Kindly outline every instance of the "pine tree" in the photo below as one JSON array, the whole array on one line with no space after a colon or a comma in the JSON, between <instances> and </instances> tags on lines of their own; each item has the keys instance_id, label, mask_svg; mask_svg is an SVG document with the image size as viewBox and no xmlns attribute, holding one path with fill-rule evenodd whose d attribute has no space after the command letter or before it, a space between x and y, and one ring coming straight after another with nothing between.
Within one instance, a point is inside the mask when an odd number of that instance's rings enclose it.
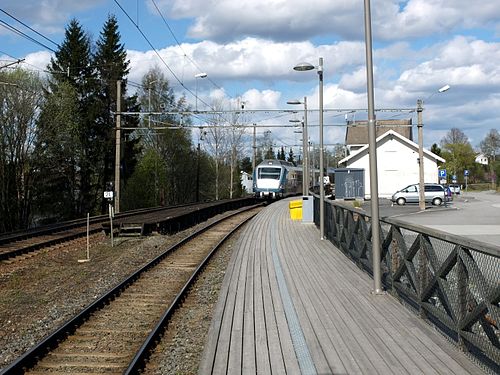
<instances>
[{"instance_id":1,"label":"pine tree","mask_svg":"<svg viewBox=\"0 0 500 375\"><path fill-rule=\"evenodd\" d=\"M96 210L97 192L96 187L99 182L97 155L100 150L98 146L100 134L95 120L99 109L96 98L97 84L95 71L92 66L91 41L78 22L74 18L66 28L64 40L48 67L50 73L46 104L42 109L38 126L40 134L37 138L39 151L44 155L39 159L49 164L40 164L38 185L43 188L38 192L49 201L54 203L44 215L65 219L80 217L89 212L94 214ZM73 153L62 158L58 154L58 144L65 144ZM60 116L59 128L54 128L54 115ZM54 166L49 163L59 159L61 165L54 171ZM67 112L62 113L55 111L56 107ZM64 200L71 196L72 200ZM66 181L69 177L73 181ZM60 174L55 176L52 172Z\"/></svg>"},{"instance_id":2,"label":"pine tree","mask_svg":"<svg viewBox=\"0 0 500 375\"><path fill-rule=\"evenodd\" d=\"M122 98L127 88L127 82L126 77L129 72L129 61L124 46L120 42L121 38L115 16L110 15L103 27L96 45L96 50L93 61L99 79L98 83L99 89L98 93L99 107L100 111L96 120L100 137L97 147L99 148L99 164L101 168L99 187L98 186L99 196L103 196L102 192L107 182L114 181L115 151L115 118L112 113L116 111L117 95L117 81L121 80ZM124 170L121 179L125 181L131 175L136 164L139 151L139 138L130 136L131 131L122 131L123 158L120 164ZM121 111L139 111L140 109L136 96L123 98ZM127 116L122 118L122 127L137 127L139 123L138 117ZM105 211L107 203L101 198L101 211Z\"/></svg>"},{"instance_id":3,"label":"pine tree","mask_svg":"<svg viewBox=\"0 0 500 375\"><path fill-rule=\"evenodd\" d=\"M288 156L287 161L291 163L295 166L296 166L296 162L295 162L293 150L294 149L290 148Z\"/></svg>"},{"instance_id":4,"label":"pine tree","mask_svg":"<svg viewBox=\"0 0 500 375\"><path fill-rule=\"evenodd\" d=\"M271 145L270 147L269 145L269 147L264 156L264 159L276 159L276 155L275 155L273 150Z\"/></svg>"},{"instance_id":5,"label":"pine tree","mask_svg":"<svg viewBox=\"0 0 500 375\"><path fill-rule=\"evenodd\" d=\"M280 160L286 160L285 151L284 152L284 147L282 146L280 150L278 152L277 159Z\"/></svg>"}]
</instances>

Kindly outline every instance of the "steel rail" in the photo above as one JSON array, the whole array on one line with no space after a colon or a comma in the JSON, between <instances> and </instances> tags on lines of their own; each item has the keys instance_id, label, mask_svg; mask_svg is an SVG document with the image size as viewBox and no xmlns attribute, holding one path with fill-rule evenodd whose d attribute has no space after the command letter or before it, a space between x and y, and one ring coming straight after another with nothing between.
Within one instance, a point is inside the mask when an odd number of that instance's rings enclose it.
<instances>
[{"instance_id":1,"label":"steel rail","mask_svg":"<svg viewBox=\"0 0 500 375\"><path fill-rule=\"evenodd\" d=\"M83 237L87 234L86 227L86 219L76 219L69 221L56 224L34 230L16 233L10 236L0 236L0 261L9 259L60 243ZM163 207L146 208L120 213L115 216L117 220L150 213L166 210L184 208L200 205L199 201L186 204ZM58 237L38 241L33 243L24 244L19 244L18 248L11 250L2 251L1 246L33 238L56 234L61 233ZM91 225L107 223L109 217L105 215L100 215L89 219ZM97 233L104 229L100 227L90 227L89 234ZM65 233L78 228L82 228L79 232Z\"/></svg>"},{"instance_id":2,"label":"steel rail","mask_svg":"<svg viewBox=\"0 0 500 375\"><path fill-rule=\"evenodd\" d=\"M217 251L238 229L255 216L255 214L236 226L220 240L195 270L189 279L178 294L172 303L165 312L144 342L123 374L127 375L139 373L143 368L151 353L167 326L169 320L181 303L191 286L208 263L208 262Z\"/></svg>"},{"instance_id":3,"label":"steel rail","mask_svg":"<svg viewBox=\"0 0 500 375\"><path fill-rule=\"evenodd\" d=\"M214 226L227 219L243 212L258 207L264 203L260 204L244 207L227 216L221 218L193 233L170 247L151 261L129 276L117 285L106 292L103 295L57 329L1 371L0 375L24 374L27 369L31 368L43 357L51 350L57 347L59 343L69 335L75 332L77 328L81 325L94 313L118 296L144 273L153 267L178 248Z\"/></svg>"},{"instance_id":4,"label":"steel rail","mask_svg":"<svg viewBox=\"0 0 500 375\"><path fill-rule=\"evenodd\" d=\"M0 245L3 245L22 240L34 237L55 233L77 227L85 226L87 222L87 218L81 218L42 226L40 227L16 231L0 234ZM142 208L140 209L128 211L116 214L115 218L122 218L141 214L147 212L153 212L157 210L188 206L196 203L189 203L191 204L164 207ZM90 217L90 224L105 222L109 219L109 215L99 215Z\"/></svg>"}]
</instances>

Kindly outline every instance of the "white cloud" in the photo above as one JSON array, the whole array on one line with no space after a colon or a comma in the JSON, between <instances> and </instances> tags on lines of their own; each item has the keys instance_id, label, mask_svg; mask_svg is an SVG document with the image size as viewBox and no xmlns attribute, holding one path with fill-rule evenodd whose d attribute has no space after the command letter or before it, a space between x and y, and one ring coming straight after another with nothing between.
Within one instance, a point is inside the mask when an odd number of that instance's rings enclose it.
<instances>
[{"instance_id":1,"label":"white cloud","mask_svg":"<svg viewBox=\"0 0 500 375\"><path fill-rule=\"evenodd\" d=\"M40 71L46 70L47 66L50 62L51 56L52 58L52 54L46 51L41 51L37 52L31 53L27 55L26 54L25 61L27 65L26 68L29 69Z\"/></svg>"},{"instance_id":2,"label":"white cloud","mask_svg":"<svg viewBox=\"0 0 500 375\"><path fill-rule=\"evenodd\" d=\"M331 32L332 25L336 25L334 32L341 31L341 35L359 35L359 28L351 22L353 18L362 19L362 10L356 2L352 2L324 0L315 0L306 4L300 0L279 0L275 1L259 0L250 1L216 0L209 1L203 0L177 0L173 1L162 1L158 3L167 13L171 18L195 18L188 32L189 36L196 38L219 40L229 40L238 39L242 36L253 36L266 39L271 38L279 40L304 40L310 37ZM330 22L323 22L326 18Z\"/></svg>"},{"instance_id":3,"label":"white cloud","mask_svg":"<svg viewBox=\"0 0 500 375\"><path fill-rule=\"evenodd\" d=\"M306 2L299 0L278 0L274 1L262 0L241 0L236 2L232 0L165 0L157 2L170 18L188 19L191 24L187 34L194 38L218 40L236 40L246 36L252 36L266 39L285 40L305 40L314 36L335 35L343 39L364 39L363 14L364 9L362 1L326 0L313 0ZM475 2L467 0L411 0L407 1L393 0L380 0L372 4L372 21L375 38L386 40L400 40L407 37L422 37L462 29L481 28L488 24L497 25L500 18L500 8L497 1L483 2L479 7ZM156 10L150 5L152 13L156 15Z\"/></svg>"},{"instance_id":4,"label":"white cloud","mask_svg":"<svg viewBox=\"0 0 500 375\"><path fill-rule=\"evenodd\" d=\"M281 97L281 93L277 91L269 90L264 90L260 91L255 89L251 89L242 94L242 99L245 103L245 109L273 109L279 107L279 102Z\"/></svg>"},{"instance_id":5,"label":"white cloud","mask_svg":"<svg viewBox=\"0 0 500 375\"><path fill-rule=\"evenodd\" d=\"M202 67L209 77L217 81L222 79L257 80L275 81L281 79L310 80L310 76L292 71L293 66L299 62L308 61L314 64L319 56L324 56L325 64L325 75L332 76L352 66L360 65L364 61L362 44L355 42L343 42L336 44L316 47L308 42L280 42L251 38L226 44L219 44L208 41L192 44L182 44L182 51L176 46L166 48L159 51L166 64L175 72L177 77L184 82L192 82L199 71L184 58L184 53L196 61L196 65ZM169 76L169 72L165 65L153 51L129 51L128 56L131 61L131 80L138 81L153 65L158 65ZM176 80L171 75L169 79Z\"/></svg>"},{"instance_id":6,"label":"white cloud","mask_svg":"<svg viewBox=\"0 0 500 375\"><path fill-rule=\"evenodd\" d=\"M26 0L22 1L14 0L2 0L2 8L15 17L26 23L39 32L51 34L57 33L62 31L70 16L78 12L91 9L105 2L105 0L46 0L42 1L36 0ZM4 20L8 20L8 23L19 26L15 21L6 16Z\"/></svg>"},{"instance_id":7,"label":"white cloud","mask_svg":"<svg viewBox=\"0 0 500 375\"><path fill-rule=\"evenodd\" d=\"M386 0L385 3L394 3L385 7L381 6L374 22L376 33L384 39L394 39L410 37L419 37L432 35L436 33L450 32L450 30L464 28L480 28L489 23L493 23L497 24L500 17L500 8L498 2L494 1L478 3L467 0L408 0L401 10L398 5L399 2Z\"/></svg>"},{"instance_id":8,"label":"white cloud","mask_svg":"<svg viewBox=\"0 0 500 375\"><path fill-rule=\"evenodd\" d=\"M410 91L423 91L432 92L434 88L439 87L447 83L453 85L491 87L496 91L500 82L500 68L496 63L500 58L500 43L487 42L458 36L444 45L438 55L431 60L422 63L411 69L403 71L398 82L402 84Z\"/></svg>"}]
</instances>

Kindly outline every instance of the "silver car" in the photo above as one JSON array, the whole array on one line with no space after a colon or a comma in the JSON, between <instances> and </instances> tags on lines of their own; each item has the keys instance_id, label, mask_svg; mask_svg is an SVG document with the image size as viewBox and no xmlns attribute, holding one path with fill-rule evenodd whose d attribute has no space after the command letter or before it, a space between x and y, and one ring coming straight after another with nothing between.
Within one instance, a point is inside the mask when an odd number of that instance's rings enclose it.
<instances>
[{"instance_id":1,"label":"silver car","mask_svg":"<svg viewBox=\"0 0 500 375\"><path fill-rule=\"evenodd\" d=\"M399 205L404 205L407 203L419 203L419 184L412 184L400 190L393 194L391 200ZM424 186L424 195L426 203L431 203L434 205L441 205L445 200L445 190L443 186L439 184L435 184L425 183Z\"/></svg>"}]
</instances>

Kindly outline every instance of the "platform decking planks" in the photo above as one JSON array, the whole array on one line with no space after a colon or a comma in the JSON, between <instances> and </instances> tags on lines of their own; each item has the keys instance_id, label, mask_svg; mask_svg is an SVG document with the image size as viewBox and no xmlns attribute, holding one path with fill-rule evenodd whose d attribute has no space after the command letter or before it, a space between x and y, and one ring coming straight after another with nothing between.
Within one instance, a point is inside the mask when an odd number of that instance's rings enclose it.
<instances>
[{"instance_id":1,"label":"platform decking planks","mask_svg":"<svg viewBox=\"0 0 500 375\"><path fill-rule=\"evenodd\" d=\"M409 311L390 295L372 296L373 281L327 240L320 241L318 229L313 225L289 220L288 201L284 200L273 204L257 215L243 230L234 250L223 284L199 370L199 374L301 374L301 361L294 344L290 323L287 317L277 277L277 267L271 252L276 252L291 300L317 374L476 374L484 372L436 331Z\"/></svg>"}]
</instances>

